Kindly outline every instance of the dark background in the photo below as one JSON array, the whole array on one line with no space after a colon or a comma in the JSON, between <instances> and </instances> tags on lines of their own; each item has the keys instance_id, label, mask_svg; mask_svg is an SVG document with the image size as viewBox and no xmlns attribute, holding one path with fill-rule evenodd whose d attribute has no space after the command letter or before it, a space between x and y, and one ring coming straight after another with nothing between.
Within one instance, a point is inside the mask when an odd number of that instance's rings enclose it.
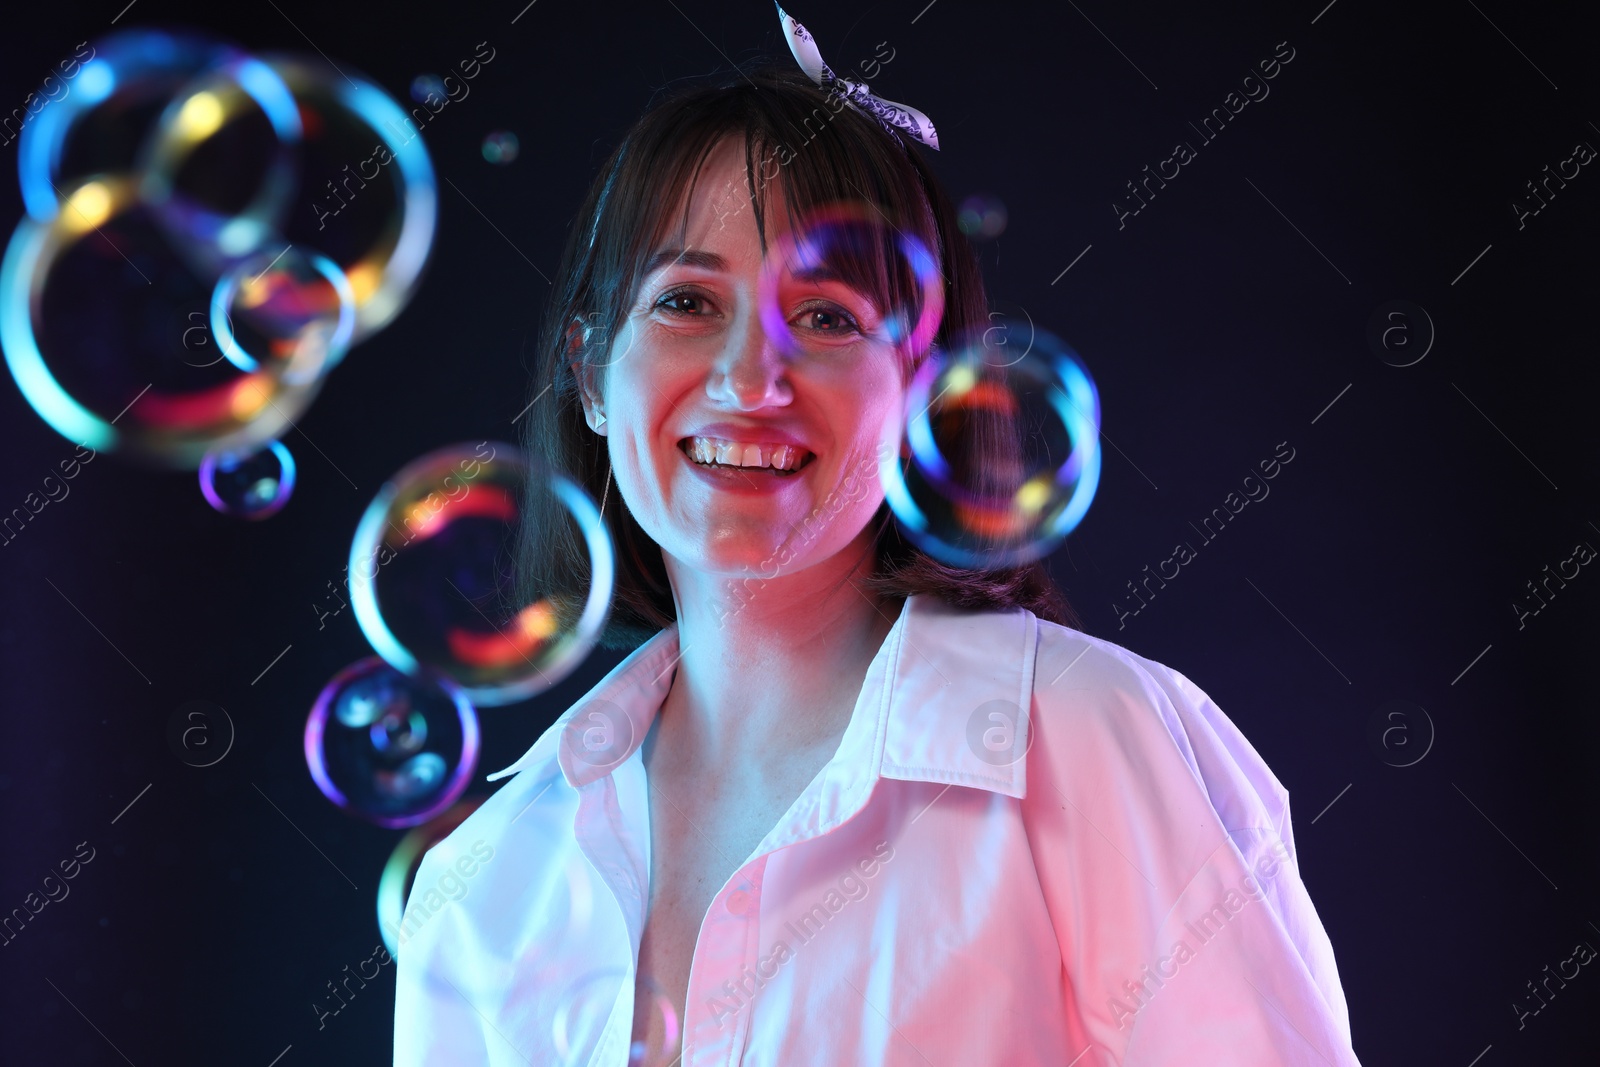
<instances>
[{"instance_id":1,"label":"dark background","mask_svg":"<svg viewBox=\"0 0 1600 1067\"><path fill-rule=\"evenodd\" d=\"M1519 1030L1514 1003L1583 941L1600 948L1593 676L1600 577L1588 566L1519 631L1513 602L1583 541L1600 547L1592 373L1600 176L1592 163L1519 231L1511 202L1582 140L1600 147L1593 24L1577 4L1334 2L1183 4L896 2L860 5L797 0L794 10L841 72L887 41L896 54L872 87L933 117L945 148L932 161L954 196L990 193L1010 209L1005 235L980 245L993 300L1059 333L1084 356L1102 390L1106 460L1100 498L1051 566L1092 633L1174 666L1208 690L1292 791L1300 870L1333 942L1363 1064L1593 1063L1600 975L1589 965ZM441 180L439 229L428 278L399 320L351 353L287 443L302 467L296 498L270 522L234 522L207 509L191 475L143 471L100 456L0 554L5 743L0 745L1 911L9 911L84 840L97 857L0 955L0 1060L11 1063L383 1064L391 1054L393 967L319 1031L312 1002L378 943L373 901L380 869L400 835L346 818L314 789L300 750L304 715L323 682L369 649L347 610L318 631L314 605L340 577L355 520L387 475L443 443L506 437L531 393L523 362L565 230L598 163L657 88L784 46L770 3L538 1L486 5L185 4L140 0L116 24L209 27L252 49L320 50L404 100L413 76L446 70L487 40L496 59L423 133ZM20 104L56 62L109 29L124 0L9 14L0 46L0 111ZM10 511L74 450L0 383L0 510ZM598 653L560 689L516 707L484 709L481 775L511 762L618 658ZM167 746L167 719L191 698L224 706L239 732L228 758L204 770L184 765ZM1425 307L1438 337L1421 363L1388 366L1365 341L1373 310L1399 298ZM1212 545L1190 530L1283 441L1296 457ZM1189 130L1284 40L1295 58L1212 144ZM1182 138L1199 156L1120 230L1111 203ZM1199 556L1119 629L1128 583L1187 540ZM1388 748L1368 735L1389 700L1421 706ZM517 133L522 155L508 167L486 164L478 146L496 128ZM0 213L20 217L13 143L0 155Z\"/></svg>"}]
</instances>

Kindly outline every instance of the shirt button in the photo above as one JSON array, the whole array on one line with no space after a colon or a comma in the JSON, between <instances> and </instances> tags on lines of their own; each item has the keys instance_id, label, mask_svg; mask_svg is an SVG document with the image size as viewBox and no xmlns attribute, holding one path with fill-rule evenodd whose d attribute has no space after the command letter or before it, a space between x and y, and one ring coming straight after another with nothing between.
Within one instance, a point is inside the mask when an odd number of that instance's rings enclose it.
<instances>
[{"instance_id":1,"label":"shirt button","mask_svg":"<svg viewBox=\"0 0 1600 1067\"><path fill-rule=\"evenodd\" d=\"M730 913L737 915L745 915L750 907L751 901L750 894L742 886L730 893L726 899L725 906Z\"/></svg>"}]
</instances>

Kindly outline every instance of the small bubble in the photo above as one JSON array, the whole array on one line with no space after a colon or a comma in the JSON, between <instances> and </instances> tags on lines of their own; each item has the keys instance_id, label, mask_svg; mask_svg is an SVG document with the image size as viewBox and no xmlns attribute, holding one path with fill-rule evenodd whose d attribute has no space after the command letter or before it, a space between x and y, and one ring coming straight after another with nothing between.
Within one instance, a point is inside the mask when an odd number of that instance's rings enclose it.
<instances>
[{"instance_id":1,"label":"small bubble","mask_svg":"<svg viewBox=\"0 0 1600 1067\"><path fill-rule=\"evenodd\" d=\"M508 164L515 160L519 152L519 142L516 135L508 131L495 131L486 136L482 145L482 154L487 161L496 164Z\"/></svg>"},{"instance_id":2,"label":"small bubble","mask_svg":"<svg viewBox=\"0 0 1600 1067\"><path fill-rule=\"evenodd\" d=\"M962 232L975 240L992 239L1004 232L1009 218L1004 204L997 198L981 194L977 194L964 199L958 211L958 225Z\"/></svg>"},{"instance_id":3,"label":"small bubble","mask_svg":"<svg viewBox=\"0 0 1600 1067\"><path fill-rule=\"evenodd\" d=\"M422 103L431 97L443 98L446 94L446 89L441 78L434 74L422 74L414 78L410 87L410 94L414 101Z\"/></svg>"},{"instance_id":4,"label":"small bubble","mask_svg":"<svg viewBox=\"0 0 1600 1067\"><path fill-rule=\"evenodd\" d=\"M329 799L352 814L382 826L397 828L424 823L450 806L464 790L477 762L478 728L475 711L458 688L426 671L409 677L373 656L348 666L324 687L308 719L305 732L305 755L313 780Z\"/></svg>"},{"instance_id":5,"label":"small bubble","mask_svg":"<svg viewBox=\"0 0 1600 1067\"><path fill-rule=\"evenodd\" d=\"M280 442L272 441L265 447L243 455L226 455L208 454L202 462L199 475L202 492L213 509L225 515L253 520L264 519L276 513L286 504L294 488L296 467L291 454Z\"/></svg>"}]
</instances>

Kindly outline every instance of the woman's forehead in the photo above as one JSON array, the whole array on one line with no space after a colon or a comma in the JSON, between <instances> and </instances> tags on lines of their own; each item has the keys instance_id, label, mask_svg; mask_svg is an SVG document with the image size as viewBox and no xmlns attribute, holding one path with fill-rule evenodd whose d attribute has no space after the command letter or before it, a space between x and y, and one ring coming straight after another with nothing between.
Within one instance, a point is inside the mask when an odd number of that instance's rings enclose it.
<instances>
[{"instance_id":1,"label":"woman's forehead","mask_svg":"<svg viewBox=\"0 0 1600 1067\"><path fill-rule=\"evenodd\" d=\"M652 251L667 247L694 248L715 244L742 245L752 241L762 244L788 229L787 211L762 211L758 226L757 211L783 202L783 191L777 184L780 178L765 180L758 162L753 174L747 165L743 139L726 135L711 148L678 195L674 209L666 216ZM752 179L762 187L754 198L751 185Z\"/></svg>"}]
</instances>

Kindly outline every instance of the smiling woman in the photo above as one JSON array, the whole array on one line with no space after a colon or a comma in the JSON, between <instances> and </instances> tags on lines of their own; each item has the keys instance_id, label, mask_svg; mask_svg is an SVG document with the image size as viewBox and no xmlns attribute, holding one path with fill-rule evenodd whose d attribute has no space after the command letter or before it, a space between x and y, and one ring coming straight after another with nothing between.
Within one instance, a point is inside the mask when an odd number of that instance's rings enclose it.
<instances>
[{"instance_id":1,"label":"smiling woman","mask_svg":"<svg viewBox=\"0 0 1600 1067\"><path fill-rule=\"evenodd\" d=\"M882 221L877 237L911 234L936 256L942 269L944 314L935 344L988 325L987 302L975 255L959 229L949 200L923 161L869 117L845 107L803 152L788 154L784 147L829 98L796 70L769 66L691 90L654 107L617 147L588 195L566 247L553 299L540 330L531 393L554 388L528 412L527 451L576 476L596 500L606 499L613 458L585 431L578 366L592 375L657 356L640 334L705 335L710 326L666 325L710 312L732 317L703 287L729 276L724 256L686 241L691 201L703 206L709 232L725 239L742 226L757 238L751 251L759 257L775 237L830 204L866 200ZM868 523L873 565L863 580L883 595L933 594L963 608L1022 606L1049 620L1076 627L1079 621L1041 562L1007 571L966 571L935 561L898 535L881 495ZM641 529L633 511L639 499L625 492L605 513L619 548L616 599L602 643L611 648L635 648L676 618L660 543ZM526 593L581 605L589 567L586 546L561 512L527 515L518 562ZM862 231L840 259L857 284L851 300L879 319L891 309L917 315L924 294L894 249ZM884 372L896 360L904 382L925 353L878 344ZM1013 453L1017 445L1002 438L1015 427L995 420L993 449ZM731 457L726 425L719 439L713 427L703 436L722 441L720 461ZM848 470L846 457L836 453L827 469L832 476ZM768 425L768 444L800 445ZM647 321L634 312L645 300L660 306ZM981 469L990 457L969 453L966 461ZM757 328L752 316L740 328Z\"/></svg>"},{"instance_id":2,"label":"smiling woman","mask_svg":"<svg viewBox=\"0 0 1600 1067\"><path fill-rule=\"evenodd\" d=\"M977 262L937 181L894 119L908 113L859 91L787 164L766 165L826 101L810 75L765 65L680 91L645 112L598 175L570 238L537 352L526 449L587 487L618 545L617 591L604 643L633 651L497 779L515 775L424 857L415 884L432 885L478 841L495 849L469 896L436 909L412 896L406 921L430 913L397 957L396 1065L549 1063L652 1067L923 1064L1166 1067L1196 1063L1353 1067L1348 1020L1330 945L1297 873L1286 790L1207 695L1174 670L1083 634L1042 562L1004 570L962 570L931 559L899 536L877 476L880 461L908 455L901 434L908 384L934 345L952 346L989 323ZM587 588L587 551L562 514L524 511L519 595L578 607ZM1015 492L1021 421L976 409L950 462L964 484ZM1139 969L1173 956L1183 920L1221 899L1226 919L1177 972ZM1230 903L1270 852L1283 866L1250 908Z\"/></svg>"}]
</instances>

